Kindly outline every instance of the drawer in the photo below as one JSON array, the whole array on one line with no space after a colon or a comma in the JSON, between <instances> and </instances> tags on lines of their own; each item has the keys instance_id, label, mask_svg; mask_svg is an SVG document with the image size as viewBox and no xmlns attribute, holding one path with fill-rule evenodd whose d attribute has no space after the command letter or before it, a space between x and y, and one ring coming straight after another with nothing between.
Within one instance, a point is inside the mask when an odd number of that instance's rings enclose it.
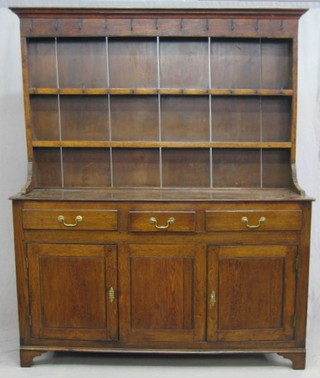
<instances>
[{"instance_id":1,"label":"drawer","mask_svg":"<svg viewBox=\"0 0 320 378\"><path fill-rule=\"evenodd\" d=\"M118 226L117 216L118 210L74 209L55 209L31 210L25 209L23 212L23 225L25 229L55 229L63 230L61 229L76 230L108 230L110 231L117 230Z\"/></svg>"},{"instance_id":2,"label":"drawer","mask_svg":"<svg viewBox=\"0 0 320 378\"><path fill-rule=\"evenodd\" d=\"M214 211L206 211L205 217L206 231L252 231L256 230L267 231L273 231L282 230L293 231L300 230L301 226L301 211L297 210L249 210L233 211L218 210Z\"/></svg>"},{"instance_id":3,"label":"drawer","mask_svg":"<svg viewBox=\"0 0 320 378\"><path fill-rule=\"evenodd\" d=\"M129 231L136 232L195 232L195 211L176 211L178 212L170 211L129 211L128 227Z\"/></svg>"}]
</instances>

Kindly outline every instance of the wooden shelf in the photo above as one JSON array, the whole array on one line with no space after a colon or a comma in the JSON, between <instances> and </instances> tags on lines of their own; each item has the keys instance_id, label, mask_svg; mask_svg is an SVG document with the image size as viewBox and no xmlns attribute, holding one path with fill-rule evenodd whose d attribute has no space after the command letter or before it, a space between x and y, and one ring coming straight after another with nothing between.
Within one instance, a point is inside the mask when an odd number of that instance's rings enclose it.
<instances>
[{"instance_id":1,"label":"wooden shelf","mask_svg":"<svg viewBox=\"0 0 320 378\"><path fill-rule=\"evenodd\" d=\"M110 148L108 147L116 148L244 148L257 149L262 148L266 149L279 148L287 149L292 147L292 142L164 142L156 141L152 142L108 141L32 141L32 147L45 148Z\"/></svg>"},{"instance_id":2,"label":"wooden shelf","mask_svg":"<svg viewBox=\"0 0 320 378\"><path fill-rule=\"evenodd\" d=\"M294 45L290 39L256 36L250 40L247 35L229 37L163 36L118 36L79 38L74 38L27 38L26 46L28 61L26 86L27 96L26 107L30 114L29 128L31 136L29 144L36 183L38 187L91 187L93 183L99 187L245 187L287 187L291 186L290 165L294 160L294 149L296 86L294 79Z\"/></svg>"},{"instance_id":3,"label":"wooden shelf","mask_svg":"<svg viewBox=\"0 0 320 378\"><path fill-rule=\"evenodd\" d=\"M236 95L237 96L293 96L293 89L221 89L185 88L163 88L159 89L155 88L83 88L64 88L60 89L52 88L29 88L29 94L34 95L109 95L159 95L205 95L228 96Z\"/></svg>"},{"instance_id":4,"label":"wooden shelf","mask_svg":"<svg viewBox=\"0 0 320 378\"><path fill-rule=\"evenodd\" d=\"M35 189L29 193L24 195L18 194L11 197L12 200L17 199L23 199L29 201L74 201L82 201L152 201L150 202L174 200L183 202L194 201L198 202L205 201L219 202L223 201L232 202L249 202L264 201L289 202L295 200L306 201L310 201L310 197L301 195L289 189L283 188L160 188L125 188L98 188L88 190L87 188L50 189Z\"/></svg>"}]
</instances>

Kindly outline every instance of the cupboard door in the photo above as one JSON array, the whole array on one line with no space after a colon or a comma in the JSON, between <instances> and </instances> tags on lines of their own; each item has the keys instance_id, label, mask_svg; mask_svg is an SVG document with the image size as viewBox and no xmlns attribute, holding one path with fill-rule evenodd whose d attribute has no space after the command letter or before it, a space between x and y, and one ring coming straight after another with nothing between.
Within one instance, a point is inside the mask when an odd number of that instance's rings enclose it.
<instances>
[{"instance_id":1,"label":"cupboard door","mask_svg":"<svg viewBox=\"0 0 320 378\"><path fill-rule=\"evenodd\" d=\"M127 343L160 341L169 342L186 342L196 340L203 340L205 336L205 296L206 254L204 246L196 245L137 245L125 245L121 252L120 276L121 280L121 297L120 306L122 317L121 322L122 340Z\"/></svg>"},{"instance_id":2,"label":"cupboard door","mask_svg":"<svg viewBox=\"0 0 320 378\"><path fill-rule=\"evenodd\" d=\"M117 330L118 326L117 299L111 295L117 292L117 255L115 246L57 244L29 244L27 248L29 264L29 284L31 301L31 317L32 323L31 336L35 338L52 338L82 340L114 340L118 338Z\"/></svg>"},{"instance_id":3,"label":"cupboard door","mask_svg":"<svg viewBox=\"0 0 320 378\"><path fill-rule=\"evenodd\" d=\"M208 265L208 332L207 336L209 341L288 340L294 338L294 330L293 326L295 301L296 259L297 250L296 246L280 245L253 245L249 246L225 246L209 248Z\"/></svg>"}]
</instances>

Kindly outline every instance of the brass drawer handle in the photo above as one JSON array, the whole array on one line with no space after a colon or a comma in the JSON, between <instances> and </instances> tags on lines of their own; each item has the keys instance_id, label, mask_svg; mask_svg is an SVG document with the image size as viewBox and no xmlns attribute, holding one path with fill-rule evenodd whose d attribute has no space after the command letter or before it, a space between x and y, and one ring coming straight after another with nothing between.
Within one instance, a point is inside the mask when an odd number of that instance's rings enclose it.
<instances>
[{"instance_id":1,"label":"brass drawer handle","mask_svg":"<svg viewBox=\"0 0 320 378\"><path fill-rule=\"evenodd\" d=\"M167 224L164 226L158 226L157 221L158 220L154 217L150 217L149 222L153 225L154 225L156 229L166 229L172 224L174 224L175 220L174 216L167 219Z\"/></svg>"},{"instance_id":2,"label":"brass drawer handle","mask_svg":"<svg viewBox=\"0 0 320 378\"><path fill-rule=\"evenodd\" d=\"M71 224L65 222L65 219L63 215L59 215L57 218L58 222L62 223L64 226L69 227L75 227L79 224L78 223L82 222L83 219L82 216L79 215L75 217L75 223Z\"/></svg>"},{"instance_id":3,"label":"brass drawer handle","mask_svg":"<svg viewBox=\"0 0 320 378\"><path fill-rule=\"evenodd\" d=\"M244 216L244 217L241 218L241 222L246 225L247 228L254 229L259 228L265 221L266 223L266 217L260 217L258 221L258 224L256 225L249 225L248 222L248 218Z\"/></svg>"}]
</instances>

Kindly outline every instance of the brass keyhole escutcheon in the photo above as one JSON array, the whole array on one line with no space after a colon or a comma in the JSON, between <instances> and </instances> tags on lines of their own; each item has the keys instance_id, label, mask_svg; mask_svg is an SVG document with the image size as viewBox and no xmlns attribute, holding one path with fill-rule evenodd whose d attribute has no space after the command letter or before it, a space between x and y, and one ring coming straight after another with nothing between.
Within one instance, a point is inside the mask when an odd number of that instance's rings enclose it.
<instances>
[{"instance_id":1,"label":"brass keyhole escutcheon","mask_svg":"<svg viewBox=\"0 0 320 378\"><path fill-rule=\"evenodd\" d=\"M216 296L215 291L212 291L210 295L210 307L213 307L215 305L216 301Z\"/></svg>"},{"instance_id":2,"label":"brass keyhole escutcheon","mask_svg":"<svg viewBox=\"0 0 320 378\"><path fill-rule=\"evenodd\" d=\"M110 303L113 303L115 298L115 293L113 288L112 286L109 290L108 294Z\"/></svg>"}]
</instances>

